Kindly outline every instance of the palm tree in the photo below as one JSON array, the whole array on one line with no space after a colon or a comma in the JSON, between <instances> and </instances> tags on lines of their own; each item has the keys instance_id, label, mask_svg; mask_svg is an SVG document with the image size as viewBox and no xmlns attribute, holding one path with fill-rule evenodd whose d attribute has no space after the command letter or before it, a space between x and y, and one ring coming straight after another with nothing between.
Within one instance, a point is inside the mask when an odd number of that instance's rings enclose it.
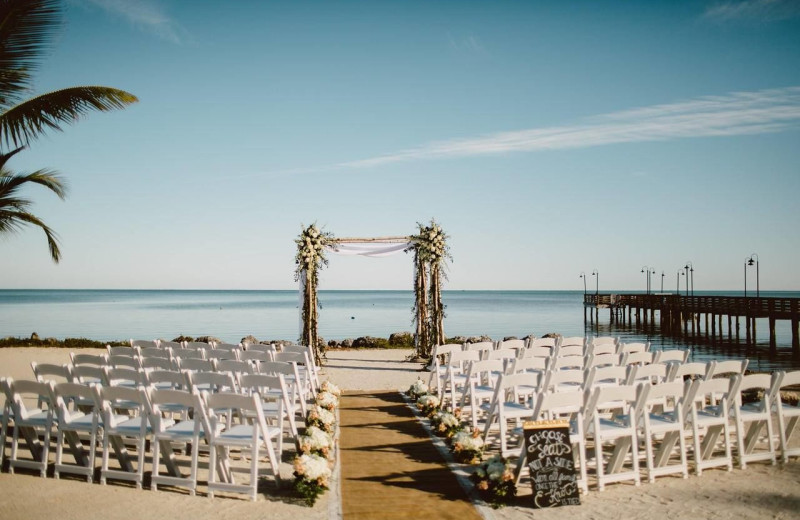
<instances>
[{"instance_id":1,"label":"palm tree","mask_svg":"<svg viewBox=\"0 0 800 520\"><path fill-rule=\"evenodd\" d=\"M122 108L139 100L130 93L109 87L95 86L72 87L27 98L33 90L32 73L38 66L44 54L50 49L53 34L62 21L62 0L0 0L0 234L17 231L26 224L41 227L47 238L51 257L56 264L61 257L56 233L27 210L32 202L16 195L25 184L39 184L51 190L63 199L66 193L65 184L58 174L49 170L41 170L28 174L15 174L5 167L11 157L28 146L30 142L48 130L62 131L62 125L71 124L90 111L106 111Z\"/></svg>"}]
</instances>

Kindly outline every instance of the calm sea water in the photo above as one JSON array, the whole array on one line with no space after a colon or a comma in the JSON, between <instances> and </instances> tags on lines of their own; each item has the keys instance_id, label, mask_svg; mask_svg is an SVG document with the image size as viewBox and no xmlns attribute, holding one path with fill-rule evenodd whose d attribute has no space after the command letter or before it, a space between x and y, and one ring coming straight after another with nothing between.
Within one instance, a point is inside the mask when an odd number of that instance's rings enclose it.
<instances>
[{"instance_id":1,"label":"calm sea water","mask_svg":"<svg viewBox=\"0 0 800 520\"><path fill-rule=\"evenodd\" d=\"M297 291L53 290L0 290L0 336L27 336L36 331L40 337L82 337L103 341L131 338L143 339L211 335L230 342L236 342L249 333L260 339L298 339L298 297ZM758 325L760 336L756 345L748 346L735 343L711 346L661 335L657 328L648 330L609 324L608 311L602 311L598 323L585 323L582 303L583 293L575 291L444 291L443 298L446 308L445 331L448 336L488 335L498 340L508 336L542 335L553 331L567 336L604 335L622 336L626 341L650 341L655 348L692 347L694 359L748 357L755 369L800 368L800 362L790 355L791 334L789 322L779 321L777 325L779 356L769 357L766 320ZM413 292L409 291L320 291L320 335L327 339L354 338L367 335L386 337L393 332L412 331ZM800 297L800 293L763 293L763 296Z\"/></svg>"}]
</instances>

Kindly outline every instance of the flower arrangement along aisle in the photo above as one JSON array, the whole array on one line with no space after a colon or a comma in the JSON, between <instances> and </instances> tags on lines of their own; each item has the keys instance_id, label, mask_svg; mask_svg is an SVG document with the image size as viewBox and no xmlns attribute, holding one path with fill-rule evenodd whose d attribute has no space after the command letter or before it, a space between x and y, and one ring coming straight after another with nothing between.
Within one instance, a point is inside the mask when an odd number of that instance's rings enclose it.
<instances>
[{"instance_id":1,"label":"flower arrangement along aisle","mask_svg":"<svg viewBox=\"0 0 800 520\"><path fill-rule=\"evenodd\" d=\"M307 414L306 421L306 426L315 426L331 435L334 433L335 419L334 413L323 407L316 404L310 407Z\"/></svg>"},{"instance_id":2,"label":"flower arrangement along aisle","mask_svg":"<svg viewBox=\"0 0 800 520\"><path fill-rule=\"evenodd\" d=\"M320 391L316 397L316 404L319 406L332 412L338 407L339 403L339 398L334 394L330 392L326 391Z\"/></svg>"},{"instance_id":3,"label":"flower arrangement along aisle","mask_svg":"<svg viewBox=\"0 0 800 520\"><path fill-rule=\"evenodd\" d=\"M422 380L418 378L409 388L406 394L408 397L415 401L420 397L429 393L429 387Z\"/></svg>"},{"instance_id":4,"label":"flower arrangement along aisle","mask_svg":"<svg viewBox=\"0 0 800 520\"><path fill-rule=\"evenodd\" d=\"M327 458L316 454L303 454L295 458L294 463L294 488L297 493L304 498L307 505L312 506L323 492L328 489L332 472Z\"/></svg>"},{"instance_id":5,"label":"flower arrangement along aisle","mask_svg":"<svg viewBox=\"0 0 800 520\"><path fill-rule=\"evenodd\" d=\"M341 392L340 388L328 380L326 380L321 383L320 388L320 392L328 392L332 394L338 398L341 397Z\"/></svg>"},{"instance_id":6,"label":"flower arrangement along aisle","mask_svg":"<svg viewBox=\"0 0 800 520\"><path fill-rule=\"evenodd\" d=\"M517 490L514 480L514 471L510 462L499 455L496 455L482 463L477 467L475 472L470 475L470 480L475 483L475 486L482 498L489 503L494 508L502 507L512 500L516 496Z\"/></svg>"},{"instance_id":7,"label":"flower arrangement along aisle","mask_svg":"<svg viewBox=\"0 0 800 520\"><path fill-rule=\"evenodd\" d=\"M334 450L334 441L332 436L328 433L315 426L308 426L303 435L298 435L298 446L300 454L314 454L322 456L331 461L333 460Z\"/></svg>"},{"instance_id":8,"label":"flower arrangement along aisle","mask_svg":"<svg viewBox=\"0 0 800 520\"><path fill-rule=\"evenodd\" d=\"M457 407L453 412L445 411L437 411L431 418L431 425L433 432L450 440L457 433L463 429L463 425L461 421L461 411Z\"/></svg>"},{"instance_id":9,"label":"flower arrangement along aisle","mask_svg":"<svg viewBox=\"0 0 800 520\"><path fill-rule=\"evenodd\" d=\"M441 404L439 398L435 395L429 394L425 394L418 398L416 404L418 409L427 417L432 417L439 409Z\"/></svg>"},{"instance_id":10,"label":"flower arrangement along aisle","mask_svg":"<svg viewBox=\"0 0 800 520\"><path fill-rule=\"evenodd\" d=\"M470 430L464 430L455 434L452 439L452 448L455 459L460 463L473 464L479 463L482 458L484 446L484 442L478 430L468 431Z\"/></svg>"}]
</instances>

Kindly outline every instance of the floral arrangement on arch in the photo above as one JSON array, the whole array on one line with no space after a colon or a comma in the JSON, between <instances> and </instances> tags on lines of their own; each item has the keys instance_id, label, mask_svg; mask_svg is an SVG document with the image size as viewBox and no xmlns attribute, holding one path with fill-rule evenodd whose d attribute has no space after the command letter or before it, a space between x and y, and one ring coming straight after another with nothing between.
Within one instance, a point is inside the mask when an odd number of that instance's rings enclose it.
<instances>
[{"instance_id":1,"label":"floral arrangement on arch","mask_svg":"<svg viewBox=\"0 0 800 520\"><path fill-rule=\"evenodd\" d=\"M454 457L458 462L468 464L474 464L479 463L482 459L484 447L485 444L478 430L469 430L465 429L456 433L451 440L451 445Z\"/></svg>"},{"instance_id":2,"label":"floral arrangement on arch","mask_svg":"<svg viewBox=\"0 0 800 520\"><path fill-rule=\"evenodd\" d=\"M483 499L490 503L493 508L503 507L505 505L516 496L517 490L515 483L514 470L510 462L498 454L486 461L481 463L470 476L470 480L474 483L477 490Z\"/></svg>"},{"instance_id":3,"label":"floral arrangement on arch","mask_svg":"<svg viewBox=\"0 0 800 520\"><path fill-rule=\"evenodd\" d=\"M417 400L416 405L419 410L427 417L432 417L439 409L441 404L439 399L436 395L430 394L426 394L421 396Z\"/></svg>"},{"instance_id":4,"label":"floral arrangement on arch","mask_svg":"<svg viewBox=\"0 0 800 520\"><path fill-rule=\"evenodd\" d=\"M323 492L328 489L332 472L327 458L317 454L309 454L305 453L295 458L293 463L295 480L294 481L294 489L299 495L303 497L308 506L313 506L316 501Z\"/></svg>"},{"instance_id":5,"label":"floral arrangement on arch","mask_svg":"<svg viewBox=\"0 0 800 520\"><path fill-rule=\"evenodd\" d=\"M431 418L431 424L432 430L438 435L450 439L454 437L459 432L463 430L463 424L461 420L461 410L457 407L453 412L447 411L437 411Z\"/></svg>"}]
</instances>

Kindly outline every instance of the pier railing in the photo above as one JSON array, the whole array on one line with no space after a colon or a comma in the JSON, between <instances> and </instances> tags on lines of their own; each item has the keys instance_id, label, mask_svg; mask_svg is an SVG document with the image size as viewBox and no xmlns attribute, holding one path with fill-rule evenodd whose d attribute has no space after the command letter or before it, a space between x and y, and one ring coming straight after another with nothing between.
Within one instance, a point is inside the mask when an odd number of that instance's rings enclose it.
<instances>
[{"instance_id":1,"label":"pier railing","mask_svg":"<svg viewBox=\"0 0 800 520\"><path fill-rule=\"evenodd\" d=\"M689 296L654 294L586 294L584 298L584 305L591 307L628 307L646 309L666 309L690 312L758 317L773 317L777 319L790 319L800 313L800 298L715 296Z\"/></svg>"}]
</instances>

